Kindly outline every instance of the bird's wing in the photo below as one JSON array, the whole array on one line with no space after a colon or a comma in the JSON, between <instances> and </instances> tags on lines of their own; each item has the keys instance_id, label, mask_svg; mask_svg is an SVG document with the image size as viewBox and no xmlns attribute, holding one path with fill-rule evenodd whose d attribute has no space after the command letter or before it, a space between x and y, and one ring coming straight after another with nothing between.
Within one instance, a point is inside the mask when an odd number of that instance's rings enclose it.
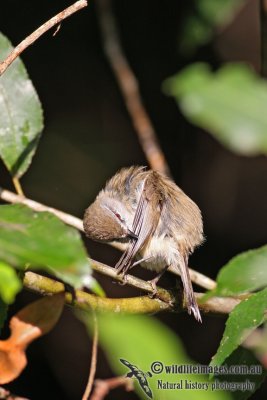
<instances>
[{"instance_id":1,"label":"bird's wing","mask_svg":"<svg viewBox=\"0 0 267 400\"><path fill-rule=\"evenodd\" d=\"M161 213L162 205L162 195L157 184L158 176L157 172L151 172L145 180L143 189L138 203L133 222L132 230L138 238L137 240L132 240L128 247L115 267L114 268L127 270L131 265L134 258L148 240L154 233L157 227Z\"/></svg>"}]
</instances>

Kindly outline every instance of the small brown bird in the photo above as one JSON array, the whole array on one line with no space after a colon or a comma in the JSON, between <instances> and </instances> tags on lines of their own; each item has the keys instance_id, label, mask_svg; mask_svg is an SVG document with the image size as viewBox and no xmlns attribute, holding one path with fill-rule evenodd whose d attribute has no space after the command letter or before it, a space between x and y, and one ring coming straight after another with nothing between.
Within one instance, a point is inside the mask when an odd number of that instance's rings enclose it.
<instances>
[{"instance_id":1,"label":"small brown bird","mask_svg":"<svg viewBox=\"0 0 267 400\"><path fill-rule=\"evenodd\" d=\"M188 257L195 247L201 244L203 240L203 226L201 213L197 205L170 179L158 172L141 167L133 166L121 170L108 181L104 189L100 191L93 204L88 207L84 216L84 229L87 236L94 240L102 242L110 242L117 241L125 244L125 251L115 267L118 273L122 272L125 276L129 269L138 264L145 268L158 272L158 276L150 283L156 291L156 283L167 268L171 266L180 271L188 313L192 312L197 320L201 322L201 315L194 294L188 270ZM139 261L134 261L135 257Z\"/></svg>"}]
</instances>

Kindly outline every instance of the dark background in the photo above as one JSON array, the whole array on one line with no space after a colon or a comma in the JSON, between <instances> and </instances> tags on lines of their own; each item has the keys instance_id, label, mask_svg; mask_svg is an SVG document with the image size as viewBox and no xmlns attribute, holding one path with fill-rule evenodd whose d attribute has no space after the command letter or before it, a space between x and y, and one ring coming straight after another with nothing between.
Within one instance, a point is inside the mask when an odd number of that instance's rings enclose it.
<instances>
[{"instance_id":1,"label":"dark background","mask_svg":"<svg viewBox=\"0 0 267 400\"><path fill-rule=\"evenodd\" d=\"M190 266L213 278L224 264L237 253L266 243L267 208L267 163L264 157L246 158L235 155L226 150L208 134L189 124L180 113L173 99L165 96L161 89L163 81L189 63L198 60L210 62L215 68L225 61L246 60L258 68L259 56L258 12L255 1L250 1L229 26L217 33L212 43L200 48L192 58L181 57L178 50L184 21L194 10L193 1L134 1L118 0L113 3L125 51L139 82L143 98L176 182L198 204L203 213L206 242L190 259ZM107 179L121 167L147 163L112 73L103 53L94 4L89 1L89 7L66 20L55 38L50 31L26 50L22 57L43 105L45 117L45 130L31 167L22 180L24 191L28 197L81 217ZM90 343L83 327L68 308L52 333L31 345L28 351L29 365L20 377L9 386L16 393L34 399L79 399L85 387L90 360ZM15 45L42 23L72 3L68 1L53 2L26 0L10 0L1 4L0 15L0 29ZM183 341L189 355L198 362L207 364L217 348L224 328L224 318L205 317L202 326L186 315L163 314L158 317L176 331ZM90 256L113 266L119 253L108 247L85 240ZM103 276L96 276L110 297L139 295L138 291L116 285ZM112 372L105 360L105 356L100 352L96 378L112 377ZM136 399L135 395L118 390L111 393L106 399ZM1 185L13 190L8 174L2 164L0 164ZM34 298L32 294L24 293L19 296L20 306ZM162 283L168 286L173 285L173 276L167 274ZM263 398L264 389L252 398ZM145 277L145 272L135 271Z\"/></svg>"}]
</instances>

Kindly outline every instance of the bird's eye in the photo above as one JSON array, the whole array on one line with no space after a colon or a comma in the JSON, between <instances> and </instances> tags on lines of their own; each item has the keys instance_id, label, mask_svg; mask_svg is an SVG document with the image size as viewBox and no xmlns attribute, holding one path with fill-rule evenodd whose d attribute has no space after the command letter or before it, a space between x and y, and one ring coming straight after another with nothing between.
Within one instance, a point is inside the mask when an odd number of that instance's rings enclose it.
<instances>
[{"instance_id":1,"label":"bird's eye","mask_svg":"<svg viewBox=\"0 0 267 400\"><path fill-rule=\"evenodd\" d=\"M116 213L114 213L116 217L120 220L122 220L120 214Z\"/></svg>"},{"instance_id":2,"label":"bird's eye","mask_svg":"<svg viewBox=\"0 0 267 400\"><path fill-rule=\"evenodd\" d=\"M118 218L120 222L125 222L125 221L118 212L116 212L112 210L113 214Z\"/></svg>"}]
</instances>

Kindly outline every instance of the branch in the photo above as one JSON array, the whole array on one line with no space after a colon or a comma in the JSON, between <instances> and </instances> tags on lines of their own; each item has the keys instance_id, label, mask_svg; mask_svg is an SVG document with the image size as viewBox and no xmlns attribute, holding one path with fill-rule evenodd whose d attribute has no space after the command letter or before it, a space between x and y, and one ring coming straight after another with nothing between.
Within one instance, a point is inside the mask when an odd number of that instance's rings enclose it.
<instances>
[{"instance_id":1,"label":"branch","mask_svg":"<svg viewBox=\"0 0 267 400\"><path fill-rule=\"evenodd\" d=\"M97 261L90 259L93 270L97 271L103 275L108 276L117 281L123 284L125 283L130 286L152 295L155 294L151 284L148 282L134 276L127 274L123 280L122 275L118 275L116 270L113 268ZM157 299L169 304L175 303L175 297L171 291L158 287L157 288Z\"/></svg>"},{"instance_id":2,"label":"branch","mask_svg":"<svg viewBox=\"0 0 267 400\"><path fill-rule=\"evenodd\" d=\"M67 8L46 22L37 29L31 34L27 37L17 46L13 50L7 57L5 60L0 63L0 77L5 71L20 54L28 47L32 44L42 35L56 25L60 24L63 20L70 16L81 9L87 6L87 0L80 0L75 3L71 6Z\"/></svg>"},{"instance_id":3,"label":"branch","mask_svg":"<svg viewBox=\"0 0 267 400\"><path fill-rule=\"evenodd\" d=\"M75 295L69 292L65 292L65 302L70 305L78 309L89 311L105 312L149 314L164 311L182 312L186 310L186 305L182 304L181 296L174 296L174 293L161 288L158 290L165 292L167 301L167 295L172 301L167 302L157 298L151 298L148 296L141 296L130 298L107 298L101 297L79 290L75 290ZM53 295L65 291L65 285L51 278L42 276L33 272L26 272L23 281L24 287L36 293L43 295ZM204 293L195 293L201 311L206 314L219 315L229 314L233 309L241 300L233 298L224 298L214 297L208 300L206 303L202 304L200 300ZM138 279L133 277L130 276L131 279Z\"/></svg>"},{"instance_id":4,"label":"branch","mask_svg":"<svg viewBox=\"0 0 267 400\"><path fill-rule=\"evenodd\" d=\"M0 198L5 201L9 203L18 204L22 204L27 206L33 210L38 212L42 212L46 211L51 213L58 217L61 220L67 224L83 232L83 224L82 220L71 215L63 212L59 210L44 205L35 201L16 194L10 191L0 188Z\"/></svg>"},{"instance_id":5,"label":"branch","mask_svg":"<svg viewBox=\"0 0 267 400\"><path fill-rule=\"evenodd\" d=\"M142 101L137 80L123 52L115 20L112 11L110 0L99 0L95 3L98 8L98 16L106 55L112 68L125 101L125 103L137 133L140 144L151 168L170 176L170 170L165 157L160 147L155 130Z\"/></svg>"},{"instance_id":6,"label":"branch","mask_svg":"<svg viewBox=\"0 0 267 400\"><path fill-rule=\"evenodd\" d=\"M51 207L42 204L27 198L18 195L14 193L0 187L0 198L8 203L23 204L27 206L35 211L40 212L46 211L52 213L60 219L65 223L83 232L83 221L78 218ZM210 290L214 289L216 286L216 282L204 275L192 269L189 269L190 275L192 282L205 289ZM99 272L106 275L111 276L115 279L119 280L119 277L115 273L113 269L109 267L113 272L113 277L111 271L103 270L99 266L104 264L94 262L92 267ZM123 250L120 244L110 243L113 247L118 249ZM169 267L168 270L176 275L179 275L177 271ZM130 280L126 282L131 285ZM147 282L141 281L150 286Z\"/></svg>"},{"instance_id":7,"label":"branch","mask_svg":"<svg viewBox=\"0 0 267 400\"><path fill-rule=\"evenodd\" d=\"M233 298L217 297L213 297L204 303L199 302L199 307L202 311L206 313L221 314L229 314L237 304L239 304L242 298ZM108 276L122 283L124 282L123 278L119 275L118 275L114 268L111 267L91 259L91 264L93 269L98 272L106 276ZM127 284L130 286L143 291L152 295L153 295L154 291L150 283L128 274L124 278ZM157 299L172 306L169 310L174 311L176 305L177 308L177 293L167 290L157 286ZM201 300L203 293L194 293L197 300ZM210 279L203 275L201 275L205 278Z\"/></svg>"},{"instance_id":8,"label":"branch","mask_svg":"<svg viewBox=\"0 0 267 400\"><path fill-rule=\"evenodd\" d=\"M110 391L119 387L124 387L127 392L135 390L134 389L133 380L124 376L120 376L122 377L117 377L111 378L104 380L96 380L95 383L95 388L93 394L92 392L91 400L102 400L108 395Z\"/></svg>"},{"instance_id":9,"label":"branch","mask_svg":"<svg viewBox=\"0 0 267 400\"><path fill-rule=\"evenodd\" d=\"M69 292L65 292L65 300L66 304L73 306L78 309L89 311L98 311L128 313L139 313L143 314L150 313L156 313L165 310L171 310L174 306L158 299L152 299L147 296L140 296L132 298L106 298L93 295L81 290L75 290L75 295ZM23 283L24 287L32 291L41 295L50 295L59 293L65 290L65 285L62 283L51 278L45 277L33 272L26 272L24 278Z\"/></svg>"},{"instance_id":10,"label":"branch","mask_svg":"<svg viewBox=\"0 0 267 400\"><path fill-rule=\"evenodd\" d=\"M97 361L97 357L98 337L98 323L97 318L95 312L94 315L94 326L93 339L92 350L91 363L90 367L89 376L85 391L83 395L82 400L86 400L89 399L90 394L91 394L95 377Z\"/></svg>"}]
</instances>

